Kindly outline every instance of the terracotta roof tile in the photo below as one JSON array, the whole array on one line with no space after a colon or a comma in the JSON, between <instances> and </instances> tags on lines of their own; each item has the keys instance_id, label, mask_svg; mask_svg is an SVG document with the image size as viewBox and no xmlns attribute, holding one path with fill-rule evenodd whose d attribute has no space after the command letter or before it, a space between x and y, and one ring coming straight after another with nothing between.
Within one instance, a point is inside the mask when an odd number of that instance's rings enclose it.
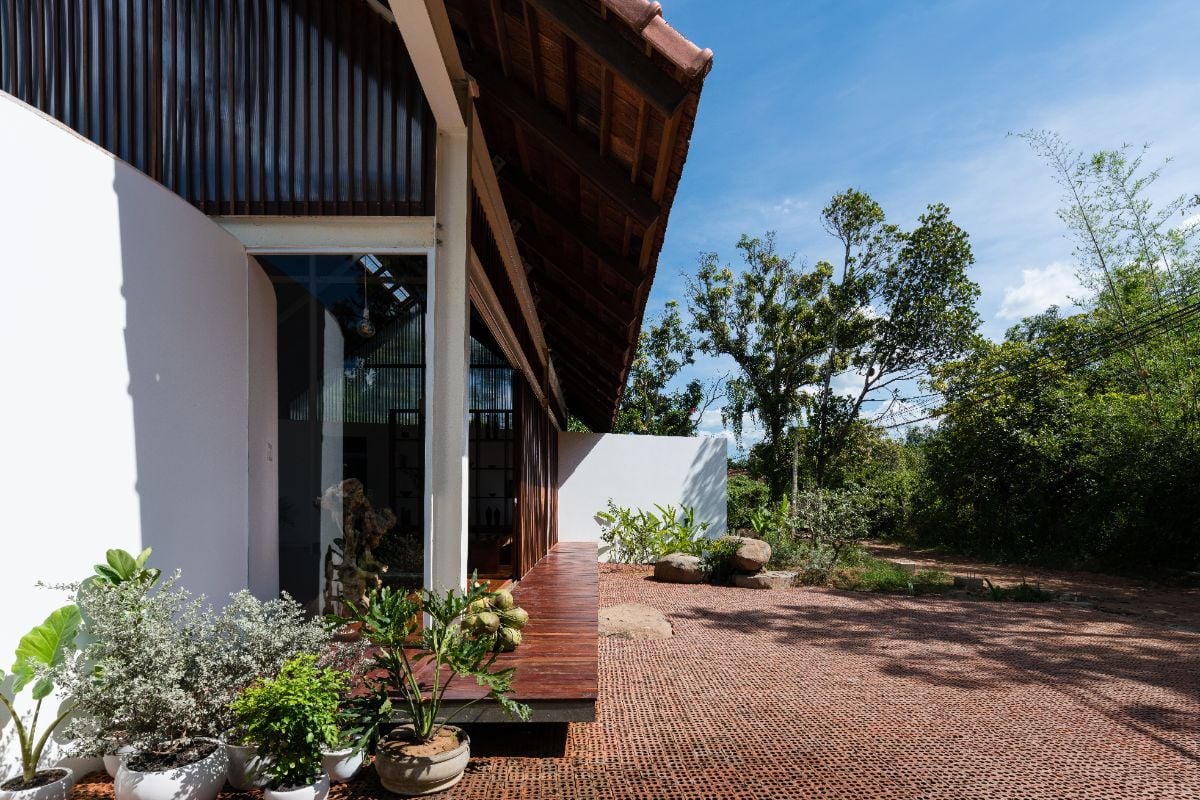
<instances>
[{"instance_id":1,"label":"terracotta roof tile","mask_svg":"<svg viewBox=\"0 0 1200 800\"><path fill-rule=\"evenodd\" d=\"M617 15L643 37L647 43L670 61L689 78L705 75L711 67L713 52L708 48L701 49L669 25L662 16L662 5L652 0L602 0L604 6Z\"/></svg>"}]
</instances>

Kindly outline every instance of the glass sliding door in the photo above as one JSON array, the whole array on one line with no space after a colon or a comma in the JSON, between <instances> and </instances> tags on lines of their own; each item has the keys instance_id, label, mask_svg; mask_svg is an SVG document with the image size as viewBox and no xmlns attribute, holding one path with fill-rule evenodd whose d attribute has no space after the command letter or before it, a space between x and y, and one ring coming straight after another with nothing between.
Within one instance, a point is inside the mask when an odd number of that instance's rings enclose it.
<instances>
[{"instance_id":1,"label":"glass sliding door","mask_svg":"<svg viewBox=\"0 0 1200 800\"><path fill-rule=\"evenodd\" d=\"M272 278L276 290L278 334L280 586L314 613L338 613L345 600L357 600L374 585L420 586L423 566L424 404L425 368L426 257L358 255L264 256L258 258Z\"/></svg>"}]
</instances>

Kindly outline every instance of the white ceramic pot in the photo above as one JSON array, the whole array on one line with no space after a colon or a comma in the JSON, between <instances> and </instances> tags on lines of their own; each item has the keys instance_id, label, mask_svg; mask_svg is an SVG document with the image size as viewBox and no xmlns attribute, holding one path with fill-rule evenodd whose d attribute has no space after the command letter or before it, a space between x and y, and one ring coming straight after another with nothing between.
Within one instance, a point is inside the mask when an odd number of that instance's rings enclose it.
<instances>
[{"instance_id":1,"label":"white ceramic pot","mask_svg":"<svg viewBox=\"0 0 1200 800\"><path fill-rule=\"evenodd\" d=\"M55 767L67 768L73 772L70 780L74 785L80 779L85 776L105 769L103 758L99 756L93 757L65 757L56 762Z\"/></svg>"},{"instance_id":2,"label":"white ceramic pot","mask_svg":"<svg viewBox=\"0 0 1200 800\"><path fill-rule=\"evenodd\" d=\"M134 748L130 746L121 746L113 753L104 755L102 758L104 768L110 777L115 779L121 763L125 756L134 751Z\"/></svg>"},{"instance_id":3,"label":"white ceramic pot","mask_svg":"<svg viewBox=\"0 0 1200 800\"><path fill-rule=\"evenodd\" d=\"M238 791L244 791L254 788L262 788L270 781L270 774L266 767L266 761L260 755L257 746L234 745L226 743L225 747L228 757L227 781L231 787Z\"/></svg>"},{"instance_id":4,"label":"white ceramic pot","mask_svg":"<svg viewBox=\"0 0 1200 800\"><path fill-rule=\"evenodd\" d=\"M421 796L440 792L450 788L461 780L470 758L469 737L460 729L453 726L444 726L458 734L460 745L454 749L431 757L412 756L398 752L384 746L386 742L381 742L375 757L375 767L382 785L388 790L401 795ZM405 730L411 731L411 726L401 726L388 736L388 740L402 740Z\"/></svg>"},{"instance_id":5,"label":"white ceramic pot","mask_svg":"<svg viewBox=\"0 0 1200 800\"><path fill-rule=\"evenodd\" d=\"M363 767L365 753L360 749L348 748L335 751L322 751L322 767L333 783L344 783L353 779Z\"/></svg>"},{"instance_id":6,"label":"white ceramic pot","mask_svg":"<svg viewBox=\"0 0 1200 800\"><path fill-rule=\"evenodd\" d=\"M48 770L41 770L41 772L55 771L62 773L61 777L45 785L28 789L10 790L0 789L0 800L67 800L74 782L74 774L70 768L64 767L55 767Z\"/></svg>"},{"instance_id":7,"label":"white ceramic pot","mask_svg":"<svg viewBox=\"0 0 1200 800\"><path fill-rule=\"evenodd\" d=\"M139 772L128 767L128 758L123 759L114 782L114 793L117 800L214 800L225 783L228 765L228 757L225 746L215 740L207 740L217 745L211 754L198 762L174 769L152 772Z\"/></svg>"},{"instance_id":8,"label":"white ceramic pot","mask_svg":"<svg viewBox=\"0 0 1200 800\"><path fill-rule=\"evenodd\" d=\"M323 773L317 783L294 788L276 789L267 788L263 790L264 800L326 800L330 790L330 779L328 775Z\"/></svg>"}]
</instances>

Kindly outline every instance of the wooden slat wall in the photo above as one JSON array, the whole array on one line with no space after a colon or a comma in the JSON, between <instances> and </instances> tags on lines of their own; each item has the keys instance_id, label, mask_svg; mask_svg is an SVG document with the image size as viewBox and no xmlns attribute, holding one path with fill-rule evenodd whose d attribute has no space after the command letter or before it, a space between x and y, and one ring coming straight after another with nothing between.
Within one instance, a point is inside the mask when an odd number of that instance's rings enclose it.
<instances>
[{"instance_id":1,"label":"wooden slat wall","mask_svg":"<svg viewBox=\"0 0 1200 800\"><path fill-rule=\"evenodd\" d=\"M520 373L514 375L517 496L515 523L518 577L523 577L558 541L557 511L558 431L550 416L540 404Z\"/></svg>"},{"instance_id":2,"label":"wooden slat wall","mask_svg":"<svg viewBox=\"0 0 1200 800\"><path fill-rule=\"evenodd\" d=\"M0 4L0 89L42 110L170 188L209 214L359 215L427 215L432 213L435 130L432 117L397 28L360 0L3 0Z\"/></svg>"}]
</instances>

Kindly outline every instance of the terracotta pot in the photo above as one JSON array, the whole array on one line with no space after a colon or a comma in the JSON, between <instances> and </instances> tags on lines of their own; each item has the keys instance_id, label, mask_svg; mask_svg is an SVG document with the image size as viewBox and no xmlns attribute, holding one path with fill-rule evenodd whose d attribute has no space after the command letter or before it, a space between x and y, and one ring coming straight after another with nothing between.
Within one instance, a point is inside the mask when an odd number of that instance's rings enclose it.
<instances>
[{"instance_id":1,"label":"terracotta pot","mask_svg":"<svg viewBox=\"0 0 1200 800\"><path fill-rule=\"evenodd\" d=\"M361 622L353 621L345 624L334 633L333 640L340 642L355 642L361 639Z\"/></svg>"},{"instance_id":2,"label":"terracotta pot","mask_svg":"<svg viewBox=\"0 0 1200 800\"><path fill-rule=\"evenodd\" d=\"M225 748L228 758L227 781L231 787L238 791L246 791L253 788L262 788L269 782L270 776L264 759L260 757L259 749L255 746L237 745L226 743Z\"/></svg>"},{"instance_id":3,"label":"terracotta pot","mask_svg":"<svg viewBox=\"0 0 1200 800\"><path fill-rule=\"evenodd\" d=\"M69 796L74 780L74 772L68 767L55 767L47 770L39 770L39 774L49 772L61 773L60 777L48 784L28 789L8 790L0 789L0 800L66 800Z\"/></svg>"},{"instance_id":4,"label":"terracotta pot","mask_svg":"<svg viewBox=\"0 0 1200 800\"><path fill-rule=\"evenodd\" d=\"M361 749L349 748L340 750L322 752L322 767L332 783L344 783L353 779L363 767L365 753Z\"/></svg>"},{"instance_id":5,"label":"terracotta pot","mask_svg":"<svg viewBox=\"0 0 1200 800\"><path fill-rule=\"evenodd\" d=\"M444 726L458 735L460 745L452 750L433 756L425 757L389 752L389 748L381 746L376 750L375 765L381 784L390 791L402 795L418 796L431 794L449 789L460 781L470 759L469 738L461 729L453 726ZM387 741L406 741L406 732L410 736L413 729L411 725L397 727L388 737Z\"/></svg>"},{"instance_id":6,"label":"terracotta pot","mask_svg":"<svg viewBox=\"0 0 1200 800\"><path fill-rule=\"evenodd\" d=\"M323 773L317 783L299 787L276 789L267 788L263 790L264 800L326 800L330 790L330 777Z\"/></svg>"},{"instance_id":7,"label":"terracotta pot","mask_svg":"<svg viewBox=\"0 0 1200 800\"><path fill-rule=\"evenodd\" d=\"M217 745L211 754L197 762L173 769L153 772L141 772L128 768L128 758L123 759L114 782L114 793L116 800L214 800L225 783L228 766L228 755L222 742L208 739Z\"/></svg>"}]
</instances>

